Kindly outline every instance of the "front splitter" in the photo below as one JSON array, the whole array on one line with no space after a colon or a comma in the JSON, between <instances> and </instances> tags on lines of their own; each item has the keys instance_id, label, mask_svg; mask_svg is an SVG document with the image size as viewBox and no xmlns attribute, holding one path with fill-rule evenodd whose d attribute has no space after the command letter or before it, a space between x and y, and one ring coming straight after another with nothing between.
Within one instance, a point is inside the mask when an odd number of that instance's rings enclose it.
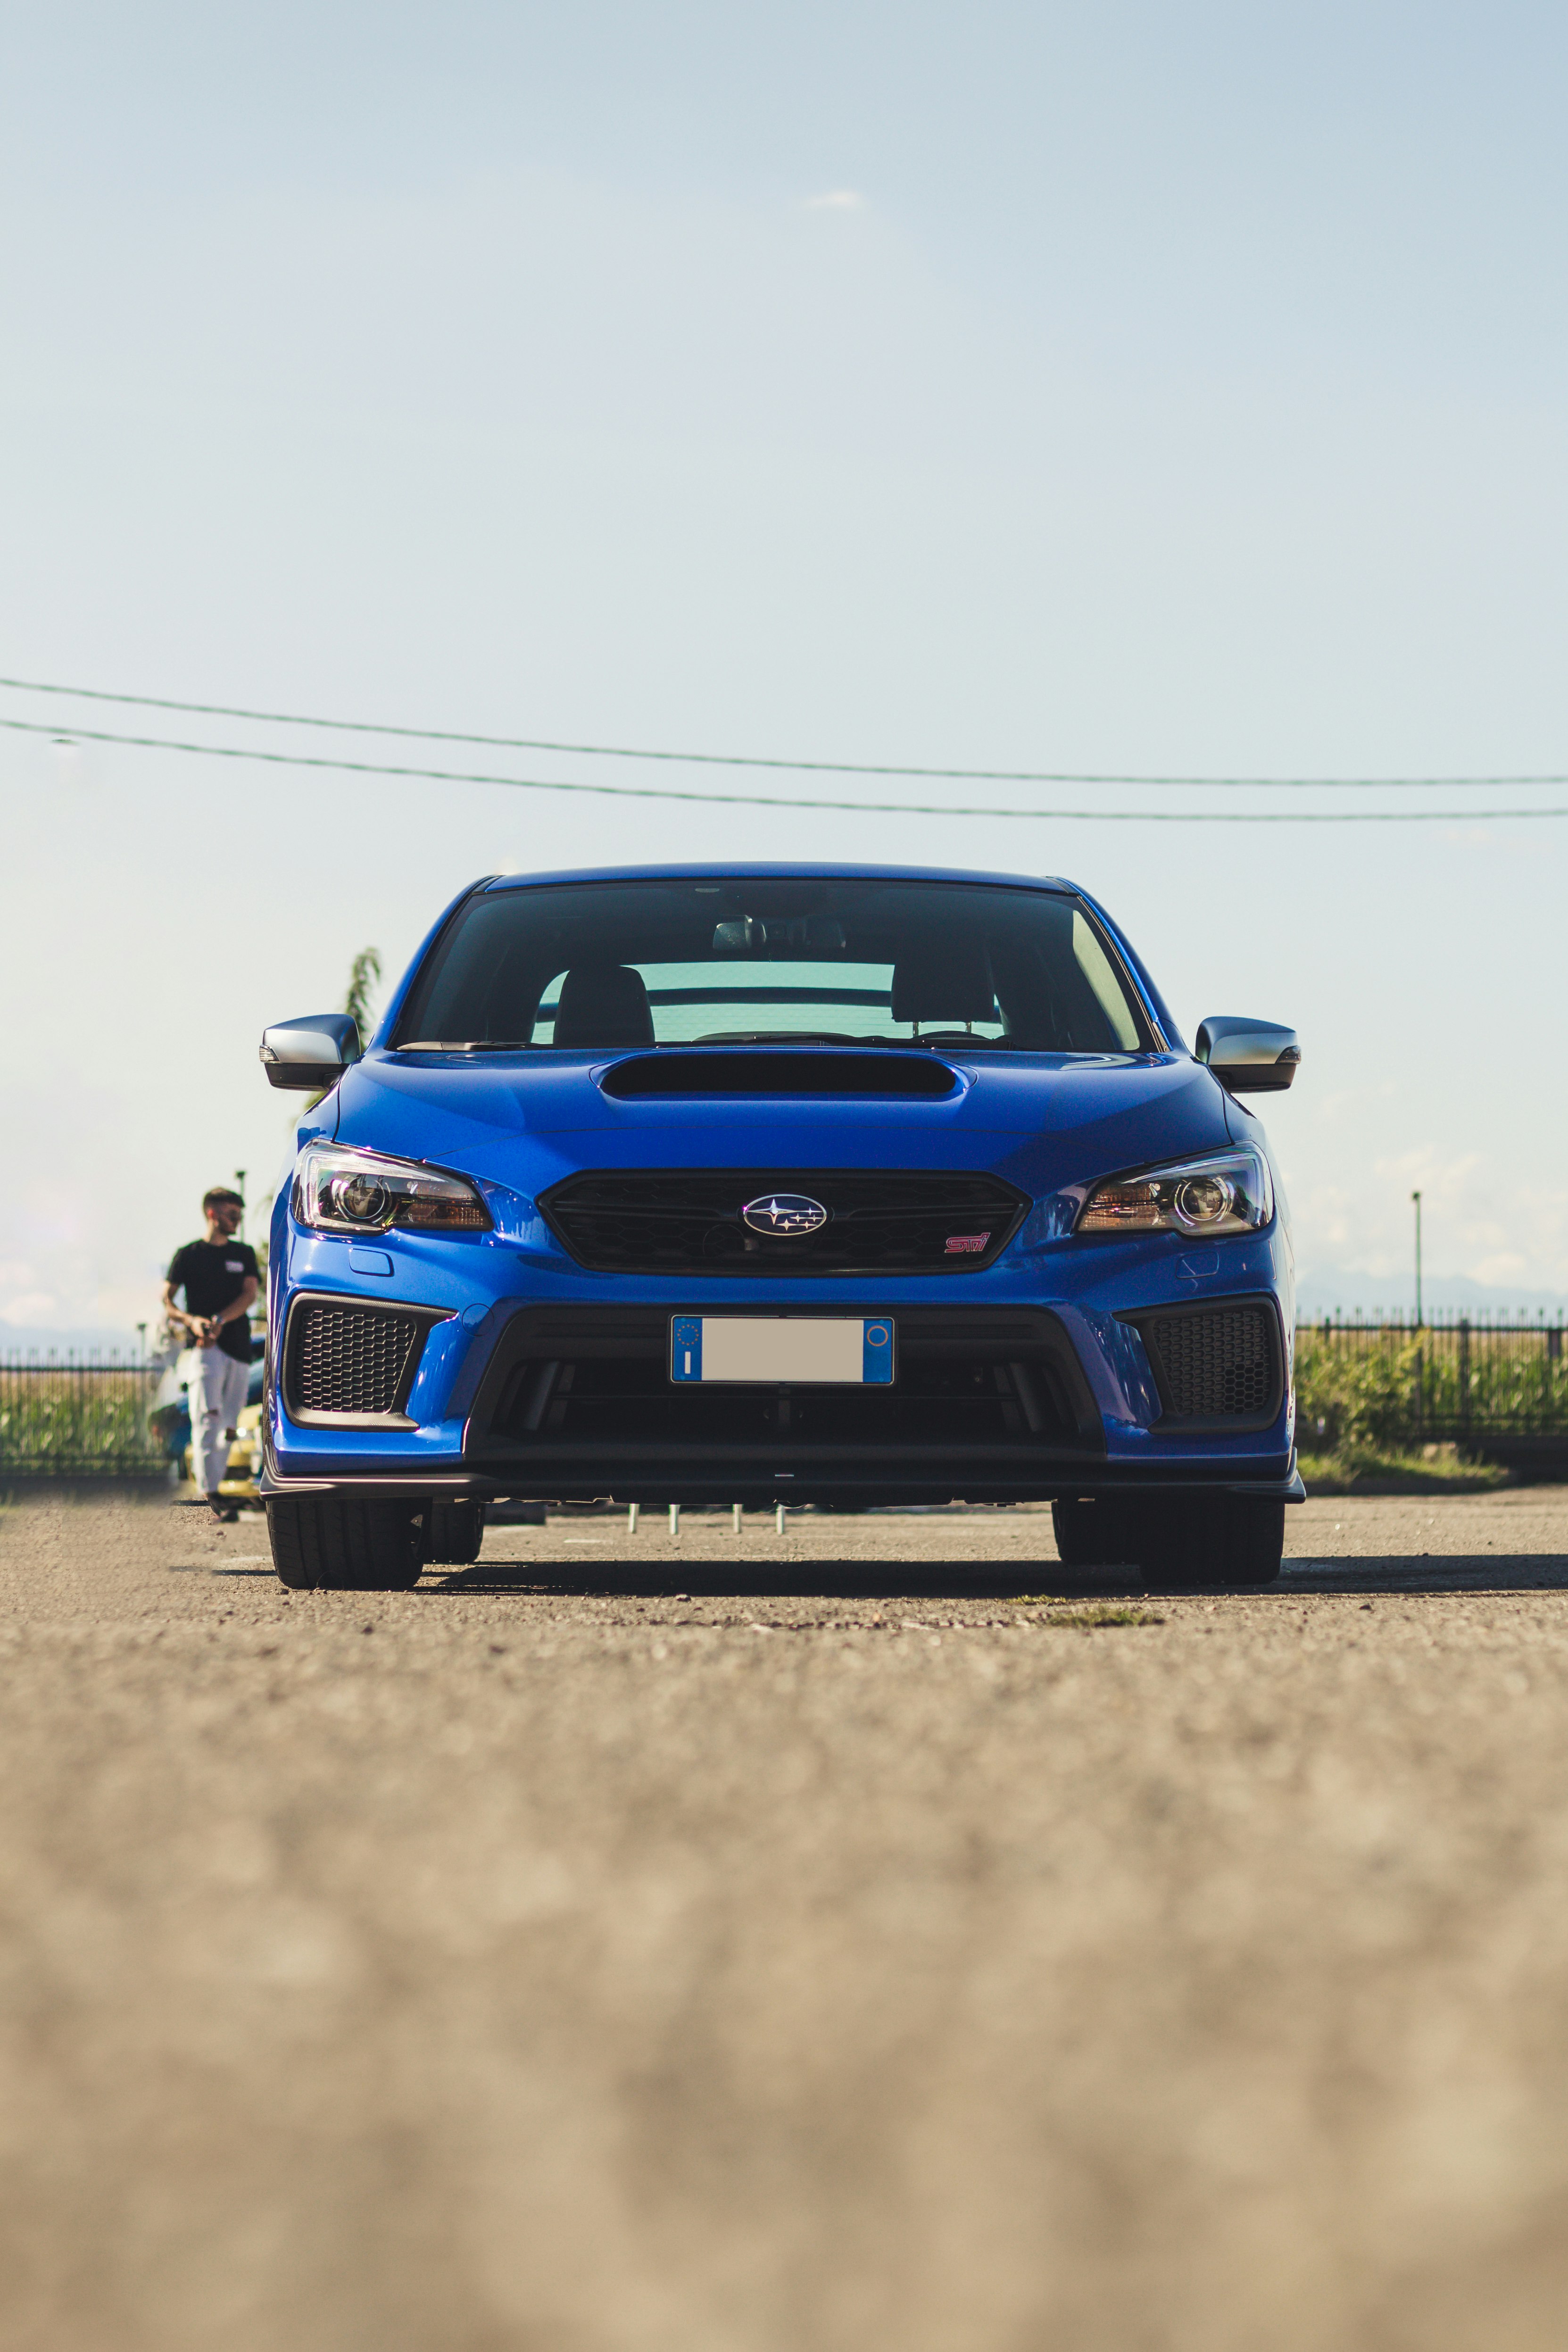
<instances>
[{"instance_id":1,"label":"front splitter","mask_svg":"<svg viewBox=\"0 0 1568 2352\"><path fill-rule=\"evenodd\" d=\"M865 1507L936 1507L951 1503L1012 1503L1091 1497L1161 1497L1226 1493L1296 1504L1307 1498L1293 1456L1290 1472L1281 1479L1108 1475L1104 1463L1028 1479L953 1478L916 1482L775 1475L767 1479L706 1475L652 1476L646 1473L570 1480L456 1473L434 1475L277 1477L268 1466L257 1483L263 1498L329 1494L457 1499L565 1502L606 1501L662 1508L671 1504L769 1508L777 1505Z\"/></svg>"}]
</instances>

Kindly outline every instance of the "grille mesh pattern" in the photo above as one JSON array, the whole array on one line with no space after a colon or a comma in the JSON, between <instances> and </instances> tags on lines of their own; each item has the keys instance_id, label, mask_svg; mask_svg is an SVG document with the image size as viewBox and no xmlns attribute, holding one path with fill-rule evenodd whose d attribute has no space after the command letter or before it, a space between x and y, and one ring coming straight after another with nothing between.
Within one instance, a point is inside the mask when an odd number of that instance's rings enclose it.
<instances>
[{"instance_id":1,"label":"grille mesh pattern","mask_svg":"<svg viewBox=\"0 0 1568 2352\"><path fill-rule=\"evenodd\" d=\"M1259 1417L1269 1411L1276 1391L1275 1338L1272 1316L1262 1306L1238 1306L1207 1313L1153 1318L1145 1328L1160 1360L1173 1415L1183 1418Z\"/></svg>"},{"instance_id":2,"label":"grille mesh pattern","mask_svg":"<svg viewBox=\"0 0 1568 2352\"><path fill-rule=\"evenodd\" d=\"M991 1265L1016 1230L1029 1206L1027 1197L998 1177L968 1172L765 1170L593 1171L569 1178L541 1197L540 1205L556 1234L578 1262L594 1270L773 1277L866 1272L972 1272ZM746 1203L776 1191L806 1195L828 1209L828 1222L813 1234L775 1238L747 1229L741 1213Z\"/></svg>"},{"instance_id":3,"label":"grille mesh pattern","mask_svg":"<svg viewBox=\"0 0 1568 2352\"><path fill-rule=\"evenodd\" d=\"M293 1337L292 1403L309 1412L387 1413L396 1411L404 1373L421 1339L423 1324L414 1317L323 1304L302 1306L298 1311L300 1328Z\"/></svg>"}]
</instances>

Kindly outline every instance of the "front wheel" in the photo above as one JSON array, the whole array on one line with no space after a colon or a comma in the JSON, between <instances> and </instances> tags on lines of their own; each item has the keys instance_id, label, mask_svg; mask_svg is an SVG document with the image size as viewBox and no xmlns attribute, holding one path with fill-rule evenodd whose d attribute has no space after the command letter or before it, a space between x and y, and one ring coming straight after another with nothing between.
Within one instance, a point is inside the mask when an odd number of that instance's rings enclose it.
<instances>
[{"instance_id":1,"label":"front wheel","mask_svg":"<svg viewBox=\"0 0 1568 2352\"><path fill-rule=\"evenodd\" d=\"M1135 1505L1125 1497L1056 1498L1051 1505L1053 1533L1061 1564L1073 1570L1135 1564L1142 1559Z\"/></svg>"},{"instance_id":2,"label":"front wheel","mask_svg":"<svg viewBox=\"0 0 1568 2352\"><path fill-rule=\"evenodd\" d=\"M1275 1581L1281 1570L1286 1505L1283 1500L1231 1496L1227 1498L1230 1507L1228 1561L1229 1580L1236 1584L1261 1586Z\"/></svg>"},{"instance_id":3,"label":"front wheel","mask_svg":"<svg viewBox=\"0 0 1568 2352\"><path fill-rule=\"evenodd\" d=\"M434 1502L428 1507L425 1518L425 1557L432 1565L472 1565L479 1557L485 1525L485 1505L468 1499L447 1502Z\"/></svg>"},{"instance_id":4,"label":"front wheel","mask_svg":"<svg viewBox=\"0 0 1568 2352\"><path fill-rule=\"evenodd\" d=\"M1217 1586L1263 1587L1278 1579L1282 1562L1285 1504L1275 1498L1221 1494L1146 1499L1142 1503L1143 1534L1136 1555L1146 1584L1176 1590Z\"/></svg>"},{"instance_id":5,"label":"front wheel","mask_svg":"<svg viewBox=\"0 0 1568 2352\"><path fill-rule=\"evenodd\" d=\"M267 1496L266 1507L273 1562L280 1582L293 1590L404 1591L416 1584L424 1561L424 1532L415 1505L387 1497L314 1494L296 1496Z\"/></svg>"}]
</instances>

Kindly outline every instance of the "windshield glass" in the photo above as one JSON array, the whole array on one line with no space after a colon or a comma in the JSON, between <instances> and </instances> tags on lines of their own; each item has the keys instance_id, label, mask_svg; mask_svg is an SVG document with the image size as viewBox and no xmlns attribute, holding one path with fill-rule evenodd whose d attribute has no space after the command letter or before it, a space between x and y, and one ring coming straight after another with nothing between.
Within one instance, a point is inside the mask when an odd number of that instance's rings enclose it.
<instances>
[{"instance_id":1,"label":"windshield glass","mask_svg":"<svg viewBox=\"0 0 1568 2352\"><path fill-rule=\"evenodd\" d=\"M418 976L397 1029L399 1047L608 1050L639 1045L803 1041L864 1045L925 1044L1061 1053L1146 1052L1155 1043L1115 953L1081 904L1066 894L957 884L827 878L739 878L545 886L482 893L464 906Z\"/></svg>"}]
</instances>

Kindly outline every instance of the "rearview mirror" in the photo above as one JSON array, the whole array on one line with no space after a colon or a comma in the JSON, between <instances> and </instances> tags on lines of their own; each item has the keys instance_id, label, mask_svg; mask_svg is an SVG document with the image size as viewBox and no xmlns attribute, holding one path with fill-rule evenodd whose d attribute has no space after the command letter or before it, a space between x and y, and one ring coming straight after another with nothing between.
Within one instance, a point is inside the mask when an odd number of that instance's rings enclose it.
<instances>
[{"instance_id":1,"label":"rearview mirror","mask_svg":"<svg viewBox=\"0 0 1568 2352\"><path fill-rule=\"evenodd\" d=\"M1289 1027L1239 1016L1211 1016L1198 1026L1196 1059L1208 1066L1221 1084L1231 1093L1285 1090L1291 1087L1301 1058L1297 1034Z\"/></svg>"},{"instance_id":2,"label":"rearview mirror","mask_svg":"<svg viewBox=\"0 0 1568 2352\"><path fill-rule=\"evenodd\" d=\"M273 1088L317 1092L335 1086L344 1070L361 1058L361 1047L357 1024L350 1014L329 1013L288 1021L266 1028L258 1053Z\"/></svg>"}]
</instances>

